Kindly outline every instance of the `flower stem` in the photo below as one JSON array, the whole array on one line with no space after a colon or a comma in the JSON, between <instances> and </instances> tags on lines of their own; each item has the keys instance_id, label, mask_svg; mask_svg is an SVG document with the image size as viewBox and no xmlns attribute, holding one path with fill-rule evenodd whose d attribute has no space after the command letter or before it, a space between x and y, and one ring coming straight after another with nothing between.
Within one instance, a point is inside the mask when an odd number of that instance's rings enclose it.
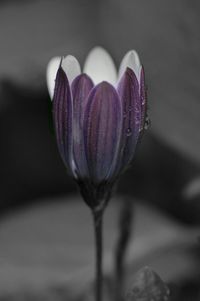
<instances>
[{"instance_id":1,"label":"flower stem","mask_svg":"<svg viewBox=\"0 0 200 301\"><path fill-rule=\"evenodd\" d=\"M91 212L93 213L93 217L95 233L95 237L96 257L96 288L95 286L96 301L102 301L102 289L103 285L102 270L102 265L103 245L103 235L102 231L103 219L103 210L95 210L95 209Z\"/></svg>"},{"instance_id":2,"label":"flower stem","mask_svg":"<svg viewBox=\"0 0 200 301\"><path fill-rule=\"evenodd\" d=\"M119 224L119 235L116 246L115 255L115 275L116 279L115 292L115 300L120 301L123 299L124 284L125 270L125 256L127 251L128 245L131 235L131 229L133 218L133 202L130 198L126 198L122 203L122 207L120 211Z\"/></svg>"}]
</instances>

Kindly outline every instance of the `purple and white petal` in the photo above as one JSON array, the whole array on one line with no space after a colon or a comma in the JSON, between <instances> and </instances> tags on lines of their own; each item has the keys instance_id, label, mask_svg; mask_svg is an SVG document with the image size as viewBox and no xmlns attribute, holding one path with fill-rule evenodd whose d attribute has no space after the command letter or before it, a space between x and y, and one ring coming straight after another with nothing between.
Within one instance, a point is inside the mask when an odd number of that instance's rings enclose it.
<instances>
[{"instance_id":1,"label":"purple and white petal","mask_svg":"<svg viewBox=\"0 0 200 301\"><path fill-rule=\"evenodd\" d=\"M53 57L49 62L47 66L46 76L47 84L48 91L51 99L53 99L55 84L56 75L61 61L61 57Z\"/></svg>"},{"instance_id":2,"label":"purple and white petal","mask_svg":"<svg viewBox=\"0 0 200 301\"><path fill-rule=\"evenodd\" d=\"M140 97L139 84L135 74L129 67L126 71L120 81L118 87L118 92L122 103L123 117L123 125L121 142L120 146L121 154L121 160L120 164L122 169L127 166L133 158L135 150L138 140L140 130L141 118L141 102Z\"/></svg>"},{"instance_id":3,"label":"purple and white petal","mask_svg":"<svg viewBox=\"0 0 200 301\"><path fill-rule=\"evenodd\" d=\"M91 181L96 184L100 183L108 179L111 170L113 166L113 162L118 154L122 123L122 112L120 99L116 91L113 86L106 82L102 82L93 89L90 93L84 119L84 129L85 149L90 175Z\"/></svg>"},{"instance_id":4,"label":"purple and white petal","mask_svg":"<svg viewBox=\"0 0 200 301\"><path fill-rule=\"evenodd\" d=\"M136 51L134 50L130 50L132 51L127 52L125 56L123 58L119 68L119 78L120 80L127 68L129 68L133 70L139 82L140 74L141 65L139 57Z\"/></svg>"},{"instance_id":5,"label":"purple and white petal","mask_svg":"<svg viewBox=\"0 0 200 301\"><path fill-rule=\"evenodd\" d=\"M83 126L84 114L85 110L88 100L88 96L90 92L94 85L91 79L85 74L82 74L76 77L72 83L72 88L71 86L72 91L73 101L73 158L76 166L76 170L79 177L84 178L88 176L88 171L87 162L85 156L84 140L83 131Z\"/></svg>"},{"instance_id":6,"label":"purple and white petal","mask_svg":"<svg viewBox=\"0 0 200 301\"><path fill-rule=\"evenodd\" d=\"M114 85L116 83L117 79L117 73L115 65L111 57L106 50L101 47L94 47L89 53L86 59L85 64L83 70L83 72L90 76L93 81L95 85L103 81L106 81Z\"/></svg>"},{"instance_id":7,"label":"purple and white petal","mask_svg":"<svg viewBox=\"0 0 200 301\"><path fill-rule=\"evenodd\" d=\"M68 170L72 172L72 101L70 88L67 76L61 67L59 67L56 77L54 94L53 101L53 116L56 136L58 148L61 156Z\"/></svg>"}]
</instances>

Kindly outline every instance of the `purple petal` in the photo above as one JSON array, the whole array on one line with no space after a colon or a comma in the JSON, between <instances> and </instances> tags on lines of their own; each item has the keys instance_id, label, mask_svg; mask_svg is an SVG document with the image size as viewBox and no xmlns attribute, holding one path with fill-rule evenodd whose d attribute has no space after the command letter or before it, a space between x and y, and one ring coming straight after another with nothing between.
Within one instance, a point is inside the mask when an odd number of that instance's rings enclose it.
<instances>
[{"instance_id":1,"label":"purple petal","mask_svg":"<svg viewBox=\"0 0 200 301\"><path fill-rule=\"evenodd\" d=\"M116 91L113 86L106 82L102 82L93 89L89 96L88 103L85 113L84 120L84 126L85 148L90 175L94 183L100 183L100 182L108 179L111 175L111 170L114 170L113 166L113 162L115 162L119 150L119 146L122 124L122 112L120 99Z\"/></svg>"},{"instance_id":2,"label":"purple petal","mask_svg":"<svg viewBox=\"0 0 200 301\"><path fill-rule=\"evenodd\" d=\"M58 148L61 156L67 168L71 171L72 157L72 104L71 93L68 80L66 75L62 68L63 67L59 67L56 77L55 84L55 88L53 100L53 116L56 136Z\"/></svg>"},{"instance_id":3,"label":"purple petal","mask_svg":"<svg viewBox=\"0 0 200 301\"><path fill-rule=\"evenodd\" d=\"M88 171L87 162L85 156L84 140L83 133L83 124L85 108L88 101L88 96L90 92L94 85L91 79L86 74L82 74L77 77L74 80L72 84L73 107L73 156L76 166L77 172L79 177L83 178L87 176L88 175Z\"/></svg>"},{"instance_id":4,"label":"purple petal","mask_svg":"<svg viewBox=\"0 0 200 301\"><path fill-rule=\"evenodd\" d=\"M122 137L120 146L121 152L121 168L124 168L132 159L134 155L135 150L139 135L141 120L141 102L139 92L139 84L136 76L132 69L128 68L120 80L118 87L118 91L122 103L123 117L123 122Z\"/></svg>"},{"instance_id":5,"label":"purple petal","mask_svg":"<svg viewBox=\"0 0 200 301\"><path fill-rule=\"evenodd\" d=\"M144 128L146 115L147 105L146 93L145 82L145 76L144 69L142 66L140 74L140 94L141 110L141 123L140 130L142 131Z\"/></svg>"}]
</instances>

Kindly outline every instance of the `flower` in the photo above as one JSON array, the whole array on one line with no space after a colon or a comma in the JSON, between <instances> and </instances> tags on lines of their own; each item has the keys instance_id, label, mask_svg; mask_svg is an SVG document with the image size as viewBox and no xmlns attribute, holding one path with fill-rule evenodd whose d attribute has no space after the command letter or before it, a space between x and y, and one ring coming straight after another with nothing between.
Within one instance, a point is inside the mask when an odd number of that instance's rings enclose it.
<instances>
[{"instance_id":1,"label":"flower","mask_svg":"<svg viewBox=\"0 0 200 301\"><path fill-rule=\"evenodd\" d=\"M53 117L57 142L60 154L64 163L71 174L79 183L90 183L87 185L97 188L114 183L123 170L129 165L133 158L138 141L145 126L146 110L146 104L144 70L140 63L137 53L133 50L128 52L124 57L120 65L118 78L113 61L109 54L101 47L95 47L89 54L86 60L82 74L79 63L74 56L69 55L64 58L56 57L49 62L47 69L47 83L50 95L53 100Z\"/></svg>"}]
</instances>

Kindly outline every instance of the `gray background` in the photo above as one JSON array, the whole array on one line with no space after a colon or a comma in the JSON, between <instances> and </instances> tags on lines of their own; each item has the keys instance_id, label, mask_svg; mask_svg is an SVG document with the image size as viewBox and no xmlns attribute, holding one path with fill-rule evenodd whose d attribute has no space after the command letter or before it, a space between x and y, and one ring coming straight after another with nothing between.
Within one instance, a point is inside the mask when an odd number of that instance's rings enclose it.
<instances>
[{"instance_id":1,"label":"gray background","mask_svg":"<svg viewBox=\"0 0 200 301\"><path fill-rule=\"evenodd\" d=\"M111 54L117 66L126 52L131 49L136 49L145 68L148 91L148 109L152 127L145 133L132 166L121 178L117 192L114 196L107 211L105 226L105 271L111 274L113 257L112 251L116 236L119 207L129 196L135 206L133 241L131 240L127 261L130 278L142 266L149 264L167 281L175 282L178 287L172 301L199 300L199 261L199 249L197 239L200 232L196 226L200 220L200 83L200 2L185 0L97 0L14 0L12 1L0 1L0 215L0 300L72 300L68 292L84 297L86 301L92 299L91 284L83 294L84 283L93 279L94 245L90 213L78 194L76 185L67 174L58 153L52 129L50 101L46 85L46 65L52 56L72 54L77 57L82 65L89 50L96 45L104 46Z\"/></svg>"}]
</instances>

